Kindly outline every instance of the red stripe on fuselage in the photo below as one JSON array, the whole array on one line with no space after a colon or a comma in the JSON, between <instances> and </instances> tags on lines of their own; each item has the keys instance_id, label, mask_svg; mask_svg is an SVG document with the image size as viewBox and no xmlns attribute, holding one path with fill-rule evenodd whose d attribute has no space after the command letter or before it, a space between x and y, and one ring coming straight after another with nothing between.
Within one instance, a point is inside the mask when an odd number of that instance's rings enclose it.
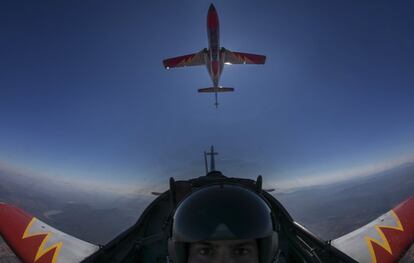
<instances>
[{"instance_id":1,"label":"red stripe on fuselage","mask_svg":"<svg viewBox=\"0 0 414 263\"><path fill-rule=\"evenodd\" d=\"M218 16L216 10L212 4L211 4L208 12L207 21L208 29L211 31L216 31L219 25L218 18Z\"/></svg>"},{"instance_id":2,"label":"red stripe on fuselage","mask_svg":"<svg viewBox=\"0 0 414 263\"><path fill-rule=\"evenodd\" d=\"M211 61L212 68L212 72L215 79L216 78L218 77L219 69L219 61Z\"/></svg>"},{"instance_id":3,"label":"red stripe on fuselage","mask_svg":"<svg viewBox=\"0 0 414 263\"><path fill-rule=\"evenodd\" d=\"M219 21L217 12L213 4L211 4L208 12L207 19L207 29L209 44L209 72L212 78L214 85L217 85L220 73L220 63L219 40Z\"/></svg>"}]
</instances>

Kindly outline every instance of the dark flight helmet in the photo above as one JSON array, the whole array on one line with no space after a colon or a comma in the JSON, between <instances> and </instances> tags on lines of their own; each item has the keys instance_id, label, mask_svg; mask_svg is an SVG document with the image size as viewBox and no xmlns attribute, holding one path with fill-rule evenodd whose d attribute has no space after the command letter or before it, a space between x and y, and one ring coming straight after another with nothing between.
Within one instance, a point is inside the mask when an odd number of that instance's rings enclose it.
<instances>
[{"instance_id":1,"label":"dark flight helmet","mask_svg":"<svg viewBox=\"0 0 414 263\"><path fill-rule=\"evenodd\" d=\"M187 263L187 249L188 243L202 241L254 239L258 241L260 263L271 263L278 250L278 236L276 230L276 223L269 207L262 197L253 191L240 186L226 184L204 187L191 194L179 204L174 214L172 227L172 231L168 246L170 259L175 263Z\"/></svg>"}]
</instances>

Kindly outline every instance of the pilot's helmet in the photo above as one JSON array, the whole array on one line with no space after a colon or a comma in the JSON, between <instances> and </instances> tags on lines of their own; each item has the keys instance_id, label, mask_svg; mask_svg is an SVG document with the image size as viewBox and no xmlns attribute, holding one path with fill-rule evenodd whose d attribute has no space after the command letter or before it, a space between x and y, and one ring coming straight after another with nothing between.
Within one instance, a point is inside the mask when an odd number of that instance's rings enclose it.
<instances>
[{"instance_id":1,"label":"pilot's helmet","mask_svg":"<svg viewBox=\"0 0 414 263\"><path fill-rule=\"evenodd\" d=\"M259 254L259 263L270 263L274 258L278 250L278 236L276 230L276 223L269 206L263 198L255 192L246 188L240 186L225 184L202 188L192 193L179 204L174 214L173 220L171 237L169 240L169 255L171 260L175 263L182 263L187 262L187 251L188 243L203 241L230 240L254 239L258 241Z\"/></svg>"}]
</instances>

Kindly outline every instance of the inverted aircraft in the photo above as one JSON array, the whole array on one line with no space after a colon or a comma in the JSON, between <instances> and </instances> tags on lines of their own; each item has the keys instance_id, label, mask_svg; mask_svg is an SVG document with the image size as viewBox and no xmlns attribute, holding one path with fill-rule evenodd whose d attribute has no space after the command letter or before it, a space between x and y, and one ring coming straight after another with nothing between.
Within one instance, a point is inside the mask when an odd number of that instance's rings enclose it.
<instances>
[{"instance_id":1,"label":"inverted aircraft","mask_svg":"<svg viewBox=\"0 0 414 263\"><path fill-rule=\"evenodd\" d=\"M157 197L143 212L136 223L107 244L101 246L84 241L63 232L11 204L0 203L0 235L23 263L110 263L140 263L159 262L176 263L171 259L168 249L171 238L174 213L179 205L195 192L214 186L232 185L254 193L268 204L272 217L277 218L280 248L287 256L287 262L318 263L322 262L365 263L375 262L380 263L397 263L414 241L414 196L408 199L370 223L350 233L331 241L322 240L294 220L280 202L267 190L262 188L262 177L260 176L255 180L225 176L216 169L214 157L217 153L211 147L210 169L206 169L206 175L187 180L176 180L170 177L170 188L162 193L154 193ZM241 64L262 64L266 61L264 56L229 51L219 47L218 36L218 18L215 8L211 4L207 20L209 36L209 49L205 49L197 53L163 61L166 67L192 66L205 64L208 68L214 84L213 88L201 89L200 92L215 92L217 105L217 96L219 92L233 91L233 89L220 87L218 82L224 63Z\"/></svg>"},{"instance_id":2,"label":"inverted aircraft","mask_svg":"<svg viewBox=\"0 0 414 263\"><path fill-rule=\"evenodd\" d=\"M214 105L218 108L218 93L234 91L235 88L219 86L219 81L224 65L239 64L264 64L266 60L266 56L254 54L237 52L231 51L223 47L220 47L219 36L219 21L217 11L212 3L208 11L207 22L208 48L203 49L197 53L189 54L177 57L166 59L163 62L165 68L168 69L177 67L196 66L204 65L206 66L213 83L213 87L197 89L199 93L215 93L215 101Z\"/></svg>"},{"instance_id":3,"label":"inverted aircraft","mask_svg":"<svg viewBox=\"0 0 414 263\"><path fill-rule=\"evenodd\" d=\"M277 199L266 190L262 188L262 177L260 176L255 180L239 178L227 177L215 169L214 158L215 153L212 147L209 153L211 157L211 165L205 176L187 180L175 180L170 177L170 189L162 193L153 193L158 196L145 210L135 224L106 245L102 246L95 245L64 233L22 210L12 205L0 203L0 234L23 263L93 263L98 262L102 263L111 262L134 263L161 262L174 263L169 256L168 243L171 238L171 230L174 211L181 202L192 193L213 186L233 185L253 192L265 200L271 209L272 216L278 219L279 247L287 256L288 260L275 262L289 262L318 263L322 262L365 263L387 263L398 262L414 241L414 196L408 199L370 223L350 233L331 241L323 240L313 234L303 226L293 220L289 213Z\"/></svg>"}]
</instances>

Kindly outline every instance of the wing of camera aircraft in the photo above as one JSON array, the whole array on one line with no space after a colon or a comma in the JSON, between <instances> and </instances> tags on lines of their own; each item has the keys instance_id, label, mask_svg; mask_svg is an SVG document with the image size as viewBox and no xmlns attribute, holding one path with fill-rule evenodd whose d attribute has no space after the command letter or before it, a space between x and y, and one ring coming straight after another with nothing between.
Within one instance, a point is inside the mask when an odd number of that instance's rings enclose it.
<instances>
[{"instance_id":1,"label":"wing of camera aircraft","mask_svg":"<svg viewBox=\"0 0 414 263\"><path fill-rule=\"evenodd\" d=\"M25 263L74 263L81 262L83 259L97 251L99 247L66 234L48 225L36 218L27 214L19 208L5 204L0 203L0 234L20 260Z\"/></svg>"},{"instance_id":2,"label":"wing of camera aircraft","mask_svg":"<svg viewBox=\"0 0 414 263\"><path fill-rule=\"evenodd\" d=\"M177 203L182 198L194 187L198 188L217 182L226 182L243 186L254 190L261 184L248 179L228 178L215 171L205 176L187 181L172 181L170 190L161 194L149 205L135 225L101 248L97 246L68 235L48 225L18 208L5 204L0 204L0 234L6 241L23 263L75 263L79 262L92 263L121 262L125 263L140 262L155 262L154 259L161 261L168 258L167 246L168 232L168 219L171 212L171 204ZM279 231L281 251L286 251L290 262L299 262L372 263L397 263L414 241L414 196L372 222L344 236L329 242L320 239L294 221L280 203L267 192L261 192L281 222Z\"/></svg>"},{"instance_id":3,"label":"wing of camera aircraft","mask_svg":"<svg viewBox=\"0 0 414 263\"><path fill-rule=\"evenodd\" d=\"M373 262L384 263L398 262L414 241L414 197L413 196L390 211L368 224L350 233L332 241L332 245L354 259L358 262L363 263Z\"/></svg>"}]
</instances>

